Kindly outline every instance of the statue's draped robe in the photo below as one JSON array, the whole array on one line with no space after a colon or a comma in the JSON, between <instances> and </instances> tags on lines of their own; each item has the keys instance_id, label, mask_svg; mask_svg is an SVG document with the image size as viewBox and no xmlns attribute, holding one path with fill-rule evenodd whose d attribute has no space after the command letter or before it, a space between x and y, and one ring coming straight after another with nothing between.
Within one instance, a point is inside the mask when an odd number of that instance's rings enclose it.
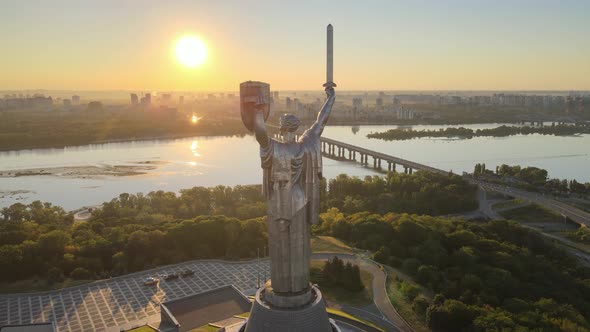
<instances>
[{"instance_id":1,"label":"statue's draped robe","mask_svg":"<svg viewBox=\"0 0 590 332\"><path fill-rule=\"evenodd\" d=\"M321 130L317 123L300 136L298 142L286 143L269 138L268 144L260 150L263 172L263 193L268 201L268 225L269 251L271 258L271 278L273 291L277 293L290 294L303 293L309 289L309 267L311 254L310 241L310 224L319 222L320 185L322 165L320 139Z\"/></svg>"}]
</instances>

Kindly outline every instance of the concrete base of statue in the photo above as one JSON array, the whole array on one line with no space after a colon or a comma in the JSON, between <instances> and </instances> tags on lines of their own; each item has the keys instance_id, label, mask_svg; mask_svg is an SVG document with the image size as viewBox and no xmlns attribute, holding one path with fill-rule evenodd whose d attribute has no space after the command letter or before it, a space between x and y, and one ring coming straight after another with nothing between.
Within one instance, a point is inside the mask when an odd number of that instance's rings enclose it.
<instances>
[{"instance_id":1,"label":"concrete base of statue","mask_svg":"<svg viewBox=\"0 0 590 332\"><path fill-rule=\"evenodd\" d=\"M326 306L320 290L316 287L310 285L310 290L302 294L297 294L289 296L283 296L272 292L271 284L267 283L266 285L258 290L247 322L241 331L246 332L333 332L340 331L337 326L331 323L326 310Z\"/></svg>"}]
</instances>

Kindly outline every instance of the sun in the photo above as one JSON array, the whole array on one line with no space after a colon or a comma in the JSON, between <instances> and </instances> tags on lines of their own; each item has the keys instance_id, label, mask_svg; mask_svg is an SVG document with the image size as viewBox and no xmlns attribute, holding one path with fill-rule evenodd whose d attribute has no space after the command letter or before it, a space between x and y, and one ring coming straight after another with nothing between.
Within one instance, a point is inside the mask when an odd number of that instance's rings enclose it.
<instances>
[{"instance_id":1,"label":"sun","mask_svg":"<svg viewBox=\"0 0 590 332\"><path fill-rule=\"evenodd\" d=\"M177 60L183 65L190 68L198 67L204 63L207 57L207 47L203 41L199 37L192 35L185 35L178 39L177 43L176 41L175 53Z\"/></svg>"}]
</instances>

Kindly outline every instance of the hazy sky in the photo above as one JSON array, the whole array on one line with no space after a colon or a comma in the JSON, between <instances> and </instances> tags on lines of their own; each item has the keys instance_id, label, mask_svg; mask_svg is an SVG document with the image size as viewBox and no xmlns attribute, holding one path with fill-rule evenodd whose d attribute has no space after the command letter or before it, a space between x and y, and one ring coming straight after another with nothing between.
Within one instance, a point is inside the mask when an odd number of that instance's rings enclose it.
<instances>
[{"instance_id":1,"label":"hazy sky","mask_svg":"<svg viewBox=\"0 0 590 332\"><path fill-rule=\"evenodd\" d=\"M320 89L325 80L325 26L331 22L335 28L335 80L340 89L351 90L544 90L590 90L590 1L518 1L452 1L448 0L418 1L341 1L226 0L158 1L105 0L97 1L1 0L0 7L0 89L147 90L237 90L239 82L250 79L269 82L272 89ZM209 58L204 66L188 70L177 63L173 52L174 40L186 33L199 35L209 46Z\"/></svg>"}]
</instances>

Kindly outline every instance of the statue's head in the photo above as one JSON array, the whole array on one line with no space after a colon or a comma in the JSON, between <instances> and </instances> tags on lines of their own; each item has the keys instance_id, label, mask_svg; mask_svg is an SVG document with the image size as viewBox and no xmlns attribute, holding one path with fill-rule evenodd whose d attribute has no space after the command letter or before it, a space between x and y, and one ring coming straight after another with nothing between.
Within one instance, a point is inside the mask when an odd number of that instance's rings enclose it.
<instances>
[{"instance_id":1,"label":"statue's head","mask_svg":"<svg viewBox=\"0 0 590 332\"><path fill-rule=\"evenodd\" d=\"M300 125L300 119L295 115L286 113L281 116L279 120L280 133L281 133L286 141L294 141L295 137L295 133Z\"/></svg>"}]
</instances>

